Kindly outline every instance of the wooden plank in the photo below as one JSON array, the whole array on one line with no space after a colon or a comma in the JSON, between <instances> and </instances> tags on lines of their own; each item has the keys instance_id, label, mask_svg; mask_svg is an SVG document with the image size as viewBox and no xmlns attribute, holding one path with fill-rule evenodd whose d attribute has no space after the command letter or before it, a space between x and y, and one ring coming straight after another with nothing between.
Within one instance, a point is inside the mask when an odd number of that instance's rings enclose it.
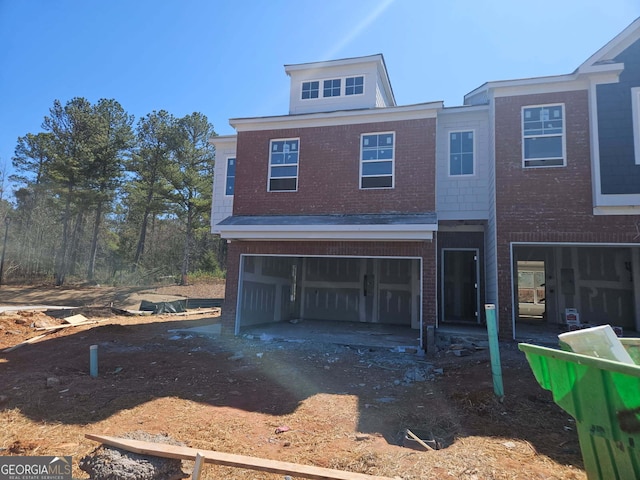
<instances>
[{"instance_id":1,"label":"wooden plank","mask_svg":"<svg viewBox=\"0 0 640 480\"><path fill-rule=\"evenodd\" d=\"M204 457L198 453L196 455L195 463L192 475L192 480L200 480L202 469L204 462Z\"/></svg>"},{"instance_id":2,"label":"wooden plank","mask_svg":"<svg viewBox=\"0 0 640 480\"><path fill-rule=\"evenodd\" d=\"M430 451L434 450L433 448L426 443L416 435L410 430L406 429L407 434L414 440L419 443L419 444L425 448L425 450Z\"/></svg>"},{"instance_id":3,"label":"wooden plank","mask_svg":"<svg viewBox=\"0 0 640 480\"><path fill-rule=\"evenodd\" d=\"M18 348L27 344L33 343L39 340L48 335L48 333L45 333L28 339L20 343L8 348L3 350L2 352L5 353L10 352Z\"/></svg>"},{"instance_id":4,"label":"wooden plank","mask_svg":"<svg viewBox=\"0 0 640 480\"><path fill-rule=\"evenodd\" d=\"M198 454L204 458L204 462L233 467L287 475L293 475L297 477L315 480L394 480L389 477L377 476L318 467L234 454L156 443L92 434L85 434L86 438L108 445L119 448L139 454L186 460L195 460Z\"/></svg>"},{"instance_id":5,"label":"wooden plank","mask_svg":"<svg viewBox=\"0 0 640 480\"><path fill-rule=\"evenodd\" d=\"M93 320L88 320L88 321L80 323L70 324L63 324L54 326L44 327L39 327L34 330L40 331L45 330L47 331L52 330L56 330L73 327L96 324L100 322L101 321Z\"/></svg>"},{"instance_id":6,"label":"wooden plank","mask_svg":"<svg viewBox=\"0 0 640 480\"><path fill-rule=\"evenodd\" d=\"M64 318L63 321L64 322L69 324L74 325L80 324L88 321L89 319L83 315L81 314L77 314L69 317Z\"/></svg>"}]
</instances>

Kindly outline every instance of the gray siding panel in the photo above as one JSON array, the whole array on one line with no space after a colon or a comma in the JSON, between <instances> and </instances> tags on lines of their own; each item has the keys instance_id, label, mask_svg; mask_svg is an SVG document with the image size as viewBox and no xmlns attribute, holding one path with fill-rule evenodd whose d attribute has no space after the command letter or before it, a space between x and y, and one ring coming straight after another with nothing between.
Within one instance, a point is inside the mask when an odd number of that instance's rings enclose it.
<instances>
[{"instance_id":1,"label":"gray siding panel","mask_svg":"<svg viewBox=\"0 0 640 480\"><path fill-rule=\"evenodd\" d=\"M475 220L487 219L489 214L489 126L487 110L466 111L461 109L456 111L450 111L439 114L437 126L436 163L436 209L439 220L460 220L464 219ZM449 133L455 131L474 131L474 175L449 176Z\"/></svg>"},{"instance_id":2,"label":"gray siding panel","mask_svg":"<svg viewBox=\"0 0 640 480\"><path fill-rule=\"evenodd\" d=\"M615 59L619 62L624 63L625 67L621 74L619 83L602 85L597 86L598 133L600 165L601 187L602 194L640 194L640 165L635 165L634 138L632 108L630 88L640 86L640 41L636 41Z\"/></svg>"}]
</instances>

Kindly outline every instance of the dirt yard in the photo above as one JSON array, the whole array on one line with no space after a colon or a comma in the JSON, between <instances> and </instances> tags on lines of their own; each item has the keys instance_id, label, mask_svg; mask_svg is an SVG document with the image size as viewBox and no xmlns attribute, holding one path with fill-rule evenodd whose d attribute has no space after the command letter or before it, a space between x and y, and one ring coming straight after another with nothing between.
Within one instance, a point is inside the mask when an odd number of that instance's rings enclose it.
<instances>
[{"instance_id":1,"label":"dirt yard","mask_svg":"<svg viewBox=\"0 0 640 480\"><path fill-rule=\"evenodd\" d=\"M411 354L332 345L237 338L215 338L181 333L174 330L217 322L217 314L138 316L114 316L108 306L136 309L141 300L162 301L183 298L218 298L224 295L223 284L143 289L119 289L104 287L63 288L0 287L0 305L68 305L86 307L78 311L97 323L58 330L35 342L0 355L0 455L73 455L74 478L90 478L77 464L94 451L98 444L83 437L87 433L117 436L131 432L162 433L193 447L405 479L585 479L574 422L552 402L551 395L538 386L523 356L512 343L501 344L505 394L503 404L494 399L488 350L479 350L460 358L444 347L433 360ZM61 323L41 313L7 313L0 316L0 351L47 332L36 328ZM280 475L206 465L202 479L283 479ZM424 452L401 446L406 427L431 435L442 448ZM99 345L99 377L89 376L89 346ZM190 473L193 465L184 461L183 472Z\"/></svg>"}]
</instances>

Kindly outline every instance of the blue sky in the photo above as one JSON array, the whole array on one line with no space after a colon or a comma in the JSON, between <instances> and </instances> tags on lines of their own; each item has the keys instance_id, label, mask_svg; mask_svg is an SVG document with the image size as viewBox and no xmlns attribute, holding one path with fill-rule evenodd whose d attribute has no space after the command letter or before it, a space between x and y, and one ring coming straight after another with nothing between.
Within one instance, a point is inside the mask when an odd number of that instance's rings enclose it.
<instances>
[{"instance_id":1,"label":"blue sky","mask_svg":"<svg viewBox=\"0 0 640 480\"><path fill-rule=\"evenodd\" d=\"M569 73L640 16L639 0L539 0L533 3L510 0L100 0L0 0L0 165L9 170L18 136L41 131L42 120L57 98L64 104L76 95L95 102L101 98L114 98L137 119L152 111L164 109L179 117L199 110L206 115L219 135L234 133L228 122L229 118L287 114L289 81L283 65L383 53L398 105L444 100L446 106L461 105L463 95L487 81Z\"/></svg>"}]
</instances>

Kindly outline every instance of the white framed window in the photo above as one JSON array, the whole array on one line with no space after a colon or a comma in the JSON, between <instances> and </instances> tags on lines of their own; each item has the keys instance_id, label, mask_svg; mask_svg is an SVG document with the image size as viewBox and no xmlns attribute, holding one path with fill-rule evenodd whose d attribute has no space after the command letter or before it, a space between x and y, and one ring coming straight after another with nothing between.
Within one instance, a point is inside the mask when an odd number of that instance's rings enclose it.
<instances>
[{"instance_id":1,"label":"white framed window","mask_svg":"<svg viewBox=\"0 0 640 480\"><path fill-rule=\"evenodd\" d=\"M311 81L302 83L301 98L304 99L314 99L319 97L319 89L320 81Z\"/></svg>"},{"instance_id":2,"label":"white framed window","mask_svg":"<svg viewBox=\"0 0 640 480\"><path fill-rule=\"evenodd\" d=\"M354 77L347 77L345 80L345 95L360 95L364 93L364 76L356 76Z\"/></svg>"},{"instance_id":3,"label":"white framed window","mask_svg":"<svg viewBox=\"0 0 640 480\"><path fill-rule=\"evenodd\" d=\"M640 87L631 88L632 102L633 128L634 141L635 159L635 164L640 166Z\"/></svg>"},{"instance_id":4,"label":"white framed window","mask_svg":"<svg viewBox=\"0 0 640 480\"><path fill-rule=\"evenodd\" d=\"M475 154L474 131L470 131L453 131L449 133L449 175L452 176L474 175Z\"/></svg>"},{"instance_id":5,"label":"white framed window","mask_svg":"<svg viewBox=\"0 0 640 480\"><path fill-rule=\"evenodd\" d=\"M236 157L228 157L226 160L225 188L225 195L230 196L234 195L235 176L236 164Z\"/></svg>"},{"instance_id":6,"label":"white framed window","mask_svg":"<svg viewBox=\"0 0 640 480\"><path fill-rule=\"evenodd\" d=\"M379 133L361 134L360 172L360 189L394 188L394 168L395 132L381 132Z\"/></svg>"},{"instance_id":7,"label":"white framed window","mask_svg":"<svg viewBox=\"0 0 640 480\"><path fill-rule=\"evenodd\" d=\"M340 96L341 92L341 79L332 79L328 80L323 80L323 97L335 97Z\"/></svg>"},{"instance_id":8,"label":"white framed window","mask_svg":"<svg viewBox=\"0 0 640 480\"><path fill-rule=\"evenodd\" d=\"M523 167L527 168L546 167L557 167L566 166L565 143L564 104L554 104L552 105L528 106L522 108Z\"/></svg>"},{"instance_id":9,"label":"white framed window","mask_svg":"<svg viewBox=\"0 0 640 480\"><path fill-rule=\"evenodd\" d=\"M279 139L270 141L269 168L268 191L297 191L299 156L299 138L294 138L290 139Z\"/></svg>"},{"instance_id":10,"label":"white framed window","mask_svg":"<svg viewBox=\"0 0 640 480\"><path fill-rule=\"evenodd\" d=\"M302 82L301 91L301 99L306 100L322 98L338 97L343 95L345 96L360 95L364 95L364 75L358 75L360 76L345 77L307 81Z\"/></svg>"}]
</instances>

